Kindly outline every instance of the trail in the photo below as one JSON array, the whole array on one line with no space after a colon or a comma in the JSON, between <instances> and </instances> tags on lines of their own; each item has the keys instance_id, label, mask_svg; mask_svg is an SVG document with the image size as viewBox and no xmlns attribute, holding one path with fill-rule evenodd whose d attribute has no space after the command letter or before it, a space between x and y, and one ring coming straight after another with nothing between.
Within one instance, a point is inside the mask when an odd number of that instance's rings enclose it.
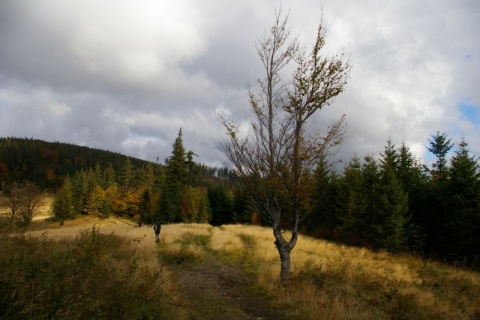
<instances>
[{"instance_id":1,"label":"trail","mask_svg":"<svg viewBox=\"0 0 480 320\"><path fill-rule=\"evenodd\" d=\"M94 226L102 233L111 233L129 238L138 243L138 249L144 251L146 258L145 263L156 263L160 267L166 269L176 286L181 297L179 304L186 319L212 319L235 320L286 319L282 312L271 307L267 298L254 289L252 276L243 271L240 266L223 262L211 254L207 254L201 261L186 262L176 265L162 265L158 257L159 249L155 242L155 238L152 226L146 225L139 227L131 221L117 218L101 219L87 217L67 222L62 226L57 223L49 223L41 221L35 221L33 229L25 233L34 236L45 236L52 239L63 237L75 237L80 231ZM169 229L169 225L163 225L162 231Z\"/></svg>"}]
</instances>

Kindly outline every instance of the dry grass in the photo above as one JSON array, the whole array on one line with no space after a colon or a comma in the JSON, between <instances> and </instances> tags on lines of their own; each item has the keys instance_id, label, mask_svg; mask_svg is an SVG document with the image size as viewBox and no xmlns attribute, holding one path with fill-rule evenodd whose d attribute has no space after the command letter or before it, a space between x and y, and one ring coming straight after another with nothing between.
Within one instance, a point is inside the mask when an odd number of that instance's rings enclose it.
<instances>
[{"instance_id":1,"label":"dry grass","mask_svg":"<svg viewBox=\"0 0 480 320\"><path fill-rule=\"evenodd\" d=\"M168 295L173 289L172 282L168 281L151 253L140 249L129 239L122 238L112 234L103 234L96 228L82 230L75 238L62 238L55 241L46 236L0 235L1 242L0 255L0 318L5 319L128 319L169 319L176 318L178 314L172 303L174 298Z\"/></svg>"},{"instance_id":2,"label":"dry grass","mask_svg":"<svg viewBox=\"0 0 480 320\"><path fill-rule=\"evenodd\" d=\"M222 227L218 228L213 228L211 232L211 239L209 245L210 249L219 252L229 254L237 253L243 251L244 246L242 241L239 236Z\"/></svg>"},{"instance_id":3,"label":"dry grass","mask_svg":"<svg viewBox=\"0 0 480 320\"><path fill-rule=\"evenodd\" d=\"M254 263L258 286L270 294L279 305L288 307L291 311L290 316L296 319L433 319L476 319L480 317L480 308L478 301L480 294L480 275L474 272L453 268L433 262L420 260L407 256L389 254L385 252L373 252L367 249L355 248L301 236L292 254L292 276L288 285L282 286L279 282L279 259L271 229L254 226L230 225L218 228L205 225L172 225L165 228L164 239L167 249L185 246L199 249L203 245L204 249L223 254L248 256L249 263ZM201 241L192 239L191 235L203 237Z\"/></svg>"},{"instance_id":4,"label":"dry grass","mask_svg":"<svg viewBox=\"0 0 480 320\"><path fill-rule=\"evenodd\" d=\"M297 319L480 319L480 273L449 267L435 262L418 260L412 257L371 251L359 248L354 248L301 236L292 254L292 277L287 286L279 284L279 259L271 229L255 226L231 225L215 227L205 224L173 224L163 226L161 234L161 250L164 257L176 261L200 259L208 251L222 257L243 257L242 264L257 278L257 286L273 297L277 304L291 310L288 316ZM98 225L106 231L123 228L130 233L134 224L128 220L108 219L101 220L91 217L83 217L77 220L67 220L62 228L58 223L49 223L43 220L33 221L30 230L49 229L49 237L62 237L64 230L91 224ZM148 257L152 254L146 253L139 256L148 269L153 270L158 262ZM175 291L165 271L162 279L164 292ZM120 261L112 262L109 257L103 261L112 265L121 273L122 267ZM42 213L49 211L43 208ZM137 229L143 234L143 229Z\"/></svg>"}]
</instances>

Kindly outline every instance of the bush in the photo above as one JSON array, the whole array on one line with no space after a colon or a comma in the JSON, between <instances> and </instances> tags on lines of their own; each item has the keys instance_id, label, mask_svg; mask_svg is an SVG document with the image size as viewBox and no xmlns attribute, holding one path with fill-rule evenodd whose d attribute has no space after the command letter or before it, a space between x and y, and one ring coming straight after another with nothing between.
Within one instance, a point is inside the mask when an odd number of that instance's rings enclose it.
<instances>
[{"instance_id":1,"label":"bush","mask_svg":"<svg viewBox=\"0 0 480 320\"><path fill-rule=\"evenodd\" d=\"M95 227L80 232L75 239L65 239L58 241L49 240L45 234L40 238L20 236L1 236L0 263L0 318L16 319L31 318L65 319L170 319L175 317L175 309L165 291L161 270L139 264L140 259L135 248L123 238L110 234L102 234Z\"/></svg>"}]
</instances>

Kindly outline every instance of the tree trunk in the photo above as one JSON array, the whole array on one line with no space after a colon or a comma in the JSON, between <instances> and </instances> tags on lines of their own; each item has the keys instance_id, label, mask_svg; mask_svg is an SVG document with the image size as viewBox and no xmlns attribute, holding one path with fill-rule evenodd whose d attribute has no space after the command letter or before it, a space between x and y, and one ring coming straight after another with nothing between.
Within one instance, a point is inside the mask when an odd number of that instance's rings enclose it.
<instances>
[{"instance_id":1,"label":"tree trunk","mask_svg":"<svg viewBox=\"0 0 480 320\"><path fill-rule=\"evenodd\" d=\"M280 229L278 227L274 227L275 244L277 249L279 253L281 265L280 275L280 279L283 284L288 280L290 272L290 267L291 263L290 256L291 250L292 248L289 242L284 239Z\"/></svg>"},{"instance_id":2,"label":"tree trunk","mask_svg":"<svg viewBox=\"0 0 480 320\"><path fill-rule=\"evenodd\" d=\"M284 245L278 245L278 241L275 241L276 246L280 256L281 267L280 274L280 279L282 283L284 283L288 280L290 272L290 267L291 263L290 256L290 247L286 241L285 240Z\"/></svg>"}]
</instances>

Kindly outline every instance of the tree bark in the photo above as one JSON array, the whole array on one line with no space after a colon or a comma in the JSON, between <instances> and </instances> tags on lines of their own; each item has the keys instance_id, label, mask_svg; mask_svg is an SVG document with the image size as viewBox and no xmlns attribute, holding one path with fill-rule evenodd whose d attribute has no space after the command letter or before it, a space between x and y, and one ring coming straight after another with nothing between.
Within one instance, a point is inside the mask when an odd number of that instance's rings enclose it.
<instances>
[{"instance_id":1,"label":"tree bark","mask_svg":"<svg viewBox=\"0 0 480 320\"><path fill-rule=\"evenodd\" d=\"M281 265L280 274L280 282L285 283L288 279L290 272L291 261L290 257L291 249L289 242L288 242L284 239L282 235L277 232L275 232L275 238L276 238L275 242L274 242L279 253L280 261Z\"/></svg>"}]
</instances>

